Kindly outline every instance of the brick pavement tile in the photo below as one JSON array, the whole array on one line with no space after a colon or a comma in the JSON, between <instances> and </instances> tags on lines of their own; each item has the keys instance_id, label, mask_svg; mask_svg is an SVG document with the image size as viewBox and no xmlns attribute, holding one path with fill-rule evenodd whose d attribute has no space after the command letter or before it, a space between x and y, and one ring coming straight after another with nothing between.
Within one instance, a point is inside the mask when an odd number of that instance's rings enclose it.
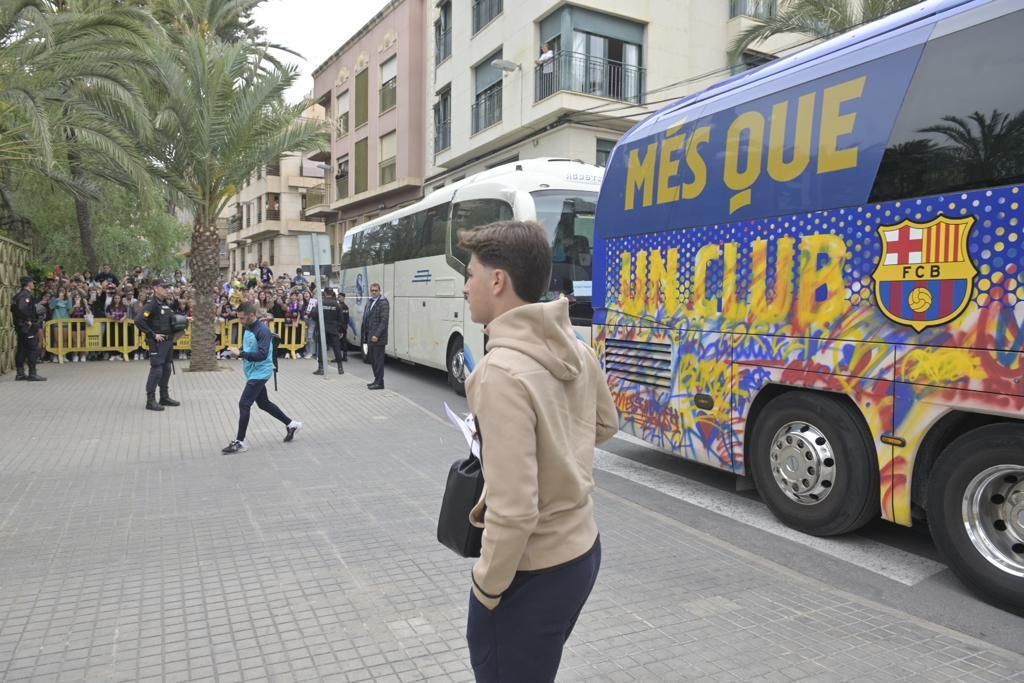
<instances>
[{"instance_id":1,"label":"brick pavement tile","mask_svg":"<svg viewBox=\"0 0 1024 683\"><path fill-rule=\"evenodd\" d=\"M8 420L0 472L0 680L293 680L472 681L464 637L469 561L457 559L434 542L435 515L445 472L462 447L456 432L390 391L367 393L355 376L319 381L300 361L284 363L276 402L307 426L292 444L282 444L280 427L257 410L251 423L250 452L225 458L218 451L234 429L241 376L237 364L218 374L178 373L172 381L183 408L155 415L141 409L142 364L57 366L42 393L25 393L7 377L0 379L0 411ZM791 680L1024 680L1024 659L854 596L844 595L599 490L596 507L605 548L601 578L565 653L560 681ZM56 396L66 410L51 411Z\"/></svg>"}]
</instances>

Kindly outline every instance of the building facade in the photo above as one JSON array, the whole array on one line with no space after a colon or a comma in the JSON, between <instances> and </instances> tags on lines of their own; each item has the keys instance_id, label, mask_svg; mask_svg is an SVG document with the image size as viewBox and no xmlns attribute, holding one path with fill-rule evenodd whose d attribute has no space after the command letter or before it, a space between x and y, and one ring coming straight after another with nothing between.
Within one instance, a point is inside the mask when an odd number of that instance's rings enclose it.
<instances>
[{"instance_id":1,"label":"building facade","mask_svg":"<svg viewBox=\"0 0 1024 683\"><path fill-rule=\"evenodd\" d=\"M248 269L251 264L268 263L276 274L286 273L293 274L301 264L302 247L300 240L308 235L327 232L322 217L306 215L307 193L320 187L324 183L325 170L317 163L296 155L281 157L278 163L262 167L245 182L236 196L232 213L227 220L226 240L228 256L228 271L232 274Z\"/></svg>"},{"instance_id":2,"label":"building facade","mask_svg":"<svg viewBox=\"0 0 1024 683\"><path fill-rule=\"evenodd\" d=\"M773 0L731 0L727 2L656 0L624 4L615 0L588 0L574 5L552 0L442 0L431 7L426 80L432 89L427 154L426 191L507 161L542 156L565 157L603 166L619 137L645 115L681 97L766 60L796 41L793 36L780 36L733 60L728 50L736 36L751 23L751 18L776 11Z\"/></svg>"},{"instance_id":3,"label":"building facade","mask_svg":"<svg viewBox=\"0 0 1024 683\"><path fill-rule=\"evenodd\" d=\"M423 78L423 62L425 53L427 0L394 0L388 4L314 72L314 98L323 106L332 125L330 152L313 158L330 169L325 183L313 193L308 203L307 215L322 217L327 221L332 247L332 263L337 265L344 231L348 228L421 198L426 164L426 88Z\"/></svg>"}]
</instances>

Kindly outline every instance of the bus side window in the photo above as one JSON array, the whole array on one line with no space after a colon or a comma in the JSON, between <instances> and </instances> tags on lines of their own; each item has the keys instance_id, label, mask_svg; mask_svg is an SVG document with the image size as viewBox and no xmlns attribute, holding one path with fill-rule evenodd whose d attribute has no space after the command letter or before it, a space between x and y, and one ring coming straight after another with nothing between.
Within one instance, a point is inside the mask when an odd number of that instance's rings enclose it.
<instances>
[{"instance_id":1,"label":"bus side window","mask_svg":"<svg viewBox=\"0 0 1024 683\"><path fill-rule=\"evenodd\" d=\"M870 198L872 202L1003 185L1024 180L1024 70L1020 66L1020 40L1024 33L1024 10L1019 10L996 20L986 22L929 41L924 50L882 158Z\"/></svg>"},{"instance_id":2,"label":"bus side window","mask_svg":"<svg viewBox=\"0 0 1024 683\"><path fill-rule=\"evenodd\" d=\"M458 231L473 229L498 221L509 220L513 217L512 207L501 199L478 199L456 203L453 213L453 222L451 234L451 245L452 253L458 260L464 264L468 262L468 255L462 250L458 248Z\"/></svg>"}]
</instances>

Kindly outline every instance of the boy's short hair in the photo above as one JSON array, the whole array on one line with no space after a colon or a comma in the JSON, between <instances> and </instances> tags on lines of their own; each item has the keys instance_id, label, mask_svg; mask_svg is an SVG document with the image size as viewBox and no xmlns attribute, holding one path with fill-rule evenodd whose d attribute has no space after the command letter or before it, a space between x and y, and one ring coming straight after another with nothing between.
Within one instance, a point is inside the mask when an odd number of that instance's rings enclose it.
<instances>
[{"instance_id":1,"label":"boy's short hair","mask_svg":"<svg viewBox=\"0 0 1024 683\"><path fill-rule=\"evenodd\" d=\"M259 312L259 308L256 304L252 302L246 301L241 304L238 309L238 312L247 314Z\"/></svg>"},{"instance_id":2,"label":"boy's short hair","mask_svg":"<svg viewBox=\"0 0 1024 683\"><path fill-rule=\"evenodd\" d=\"M458 234L460 247L476 256L478 261L489 268L499 268L509 273L516 296L528 303L537 303L547 290L550 280L552 252L546 229L535 221L508 220L495 222L476 229L460 230Z\"/></svg>"}]
</instances>

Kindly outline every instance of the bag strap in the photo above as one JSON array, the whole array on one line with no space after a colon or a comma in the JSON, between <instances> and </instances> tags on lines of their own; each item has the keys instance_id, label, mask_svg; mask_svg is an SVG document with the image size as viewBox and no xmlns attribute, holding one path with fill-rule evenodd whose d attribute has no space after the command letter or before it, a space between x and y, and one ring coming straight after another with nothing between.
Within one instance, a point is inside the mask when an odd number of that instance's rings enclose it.
<instances>
[{"instance_id":1,"label":"bag strap","mask_svg":"<svg viewBox=\"0 0 1024 683\"><path fill-rule=\"evenodd\" d=\"M483 442L482 433L478 417L474 413L474 422L476 430L476 435L479 441L479 458L482 466L483 454Z\"/></svg>"}]
</instances>

